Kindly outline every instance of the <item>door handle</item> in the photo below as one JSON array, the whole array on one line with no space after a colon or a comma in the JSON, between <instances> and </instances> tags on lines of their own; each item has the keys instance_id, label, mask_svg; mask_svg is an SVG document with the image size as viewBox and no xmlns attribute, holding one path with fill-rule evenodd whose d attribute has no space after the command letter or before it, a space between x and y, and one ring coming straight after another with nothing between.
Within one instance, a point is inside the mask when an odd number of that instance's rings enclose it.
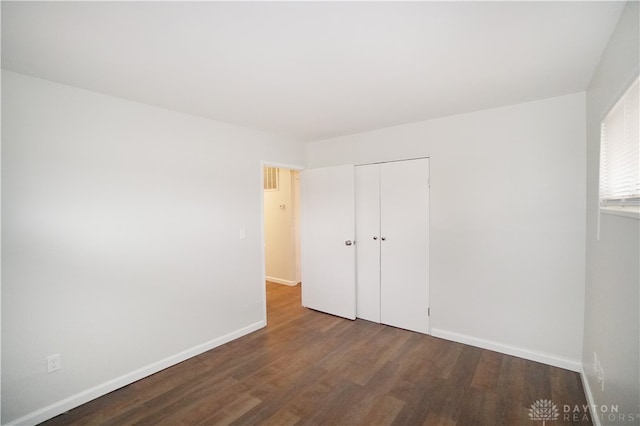
<instances>
[{"instance_id":1,"label":"door handle","mask_svg":"<svg viewBox=\"0 0 640 426\"><path fill-rule=\"evenodd\" d=\"M386 240L386 237L381 237L381 240L384 241Z\"/></svg>"},{"instance_id":2,"label":"door handle","mask_svg":"<svg viewBox=\"0 0 640 426\"><path fill-rule=\"evenodd\" d=\"M373 240L377 240L379 238L377 236L373 236Z\"/></svg>"},{"instance_id":3,"label":"door handle","mask_svg":"<svg viewBox=\"0 0 640 426\"><path fill-rule=\"evenodd\" d=\"M355 241L353 242L350 240L346 240L345 243L346 246L350 246L355 243Z\"/></svg>"}]
</instances>

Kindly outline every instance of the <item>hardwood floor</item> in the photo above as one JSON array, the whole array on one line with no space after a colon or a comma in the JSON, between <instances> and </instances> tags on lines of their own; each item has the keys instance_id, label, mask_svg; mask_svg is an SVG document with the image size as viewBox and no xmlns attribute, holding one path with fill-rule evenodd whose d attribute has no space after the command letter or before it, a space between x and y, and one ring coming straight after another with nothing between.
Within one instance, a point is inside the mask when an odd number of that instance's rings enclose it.
<instances>
[{"instance_id":1,"label":"hardwood floor","mask_svg":"<svg viewBox=\"0 0 640 426\"><path fill-rule=\"evenodd\" d=\"M268 327L155 374L88 403L44 423L48 425L196 425L294 425L521 425L536 426L543 423L529 419L529 408L539 399L551 400L558 408L559 418L548 425L592 424L581 417L566 419L563 410L564 405L586 404L579 375L573 372L510 356L362 320L350 321L300 307L300 288L268 283Z\"/></svg>"}]
</instances>

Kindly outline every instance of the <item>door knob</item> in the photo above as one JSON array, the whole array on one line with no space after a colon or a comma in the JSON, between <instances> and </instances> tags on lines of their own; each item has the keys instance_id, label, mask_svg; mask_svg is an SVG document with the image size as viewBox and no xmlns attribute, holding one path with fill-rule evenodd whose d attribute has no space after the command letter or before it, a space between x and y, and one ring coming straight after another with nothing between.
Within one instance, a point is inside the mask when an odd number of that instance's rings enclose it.
<instances>
[{"instance_id":1,"label":"door knob","mask_svg":"<svg viewBox=\"0 0 640 426\"><path fill-rule=\"evenodd\" d=\"M377 240L379 238L377 236L373 236L373 240Z\"/></svg>"},{"instance_id":2,"label":"door knob","mask_svg":"<svg viewBox=\"0 0 640 426\"><path fill-rule=\"evenodd\" d=\"M386 240L386 237L381 237L381 240L384 241Z\"/></svg>"},{"instance_id":3,"label":"door knob","mask_svg":"<svg viewBox=\"0 0 640 426\"><path fill-rule=\"evenodd\" d=\"M345 244L346 246L350 246L354 243L350 240L346 240L348 241L345 241Z\"/></svg>"}]
</instances>

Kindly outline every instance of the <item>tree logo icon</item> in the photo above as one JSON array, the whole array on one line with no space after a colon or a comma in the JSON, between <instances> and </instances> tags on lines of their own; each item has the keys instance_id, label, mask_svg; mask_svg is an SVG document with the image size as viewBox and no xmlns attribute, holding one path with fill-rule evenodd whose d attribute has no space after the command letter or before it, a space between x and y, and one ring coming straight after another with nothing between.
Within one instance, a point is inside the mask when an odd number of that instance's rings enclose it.
<instances>
[{"instance_id":1,"label":"tree logo icon","mask_svg":"<svg viewBox=\"0 0 640 426\"><path fill-rule=\"evenodd\" d=\"M529 416L532 421L542 421L542 425L545 426L545 421L552 421L558 419L559 415L559 412L556 405L550 400L539 399L533 404L529 410Z\"/></svg>"}]
</instances>

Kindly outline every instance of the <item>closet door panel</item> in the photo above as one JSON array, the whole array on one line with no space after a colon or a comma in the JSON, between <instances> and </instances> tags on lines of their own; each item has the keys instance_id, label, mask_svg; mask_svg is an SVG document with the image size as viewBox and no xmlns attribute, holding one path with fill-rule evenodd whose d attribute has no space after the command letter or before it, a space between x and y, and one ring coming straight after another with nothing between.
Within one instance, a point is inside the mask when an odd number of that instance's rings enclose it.
<instances>
[{"instance_id":1,"label":"closet door panel","mask_svg":"<svg viewBox=\"0 0 640 426\"><path fill-rule=\"evenodd\" d=\"M357 286L357 305L356 314L358 318L376 322L380 322L380 165L375 165L356 166L355 174L356 244Z\"/></svg>"},{"instance_id":2,"label":"closet door panel","mask_svg":"<svg viewBox=\"0 0 640 426\"><path fill-rule=\"evenodd\" d=\"M380 271L381 281L381 323L424 333L429 333L429 186L429 159L414 160L381 164L381 192L381 266Z\"/></svg>"}]
</instances>

